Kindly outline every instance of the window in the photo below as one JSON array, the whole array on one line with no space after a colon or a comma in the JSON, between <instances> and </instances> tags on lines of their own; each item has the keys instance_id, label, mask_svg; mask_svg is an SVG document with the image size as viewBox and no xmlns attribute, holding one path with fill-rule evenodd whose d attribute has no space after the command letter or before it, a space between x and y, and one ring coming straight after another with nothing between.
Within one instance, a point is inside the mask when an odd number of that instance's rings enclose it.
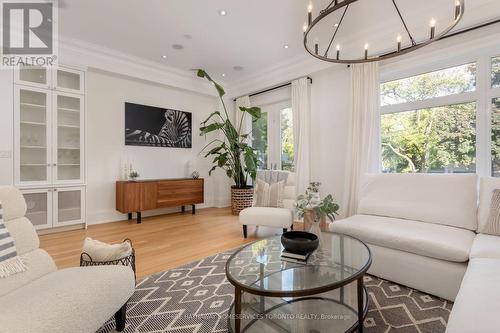
<instances>
[{"instance_id":1,"label":"window","mask_svg":"<svg viewBox=\"0 0 500 333\"><path fill-rule=\"evenodd\" d=\"M466 103L411 111L408 111L382 115L381 124L381 132L383 171L403 173L412 172L434 173L453 172L475 172L476 140L475 127L476 123L475 119L476 103Z\"/></svg>"},{"instance_id":2,"label":"window","mask_svg":"<svg viewBox=\"0 0 500 333\"><path fill-rule=\"evenodd\" d=\"M267 169L268 155L268 114L263 112L261 118L254 122L252 126L252 145L256 150L257 157L259 161L259 168L263 169Z\"/></svg>"},{"instance_id":3,"label":"window","mask_svg":"<svg viewBox=\"0 0 500 333\"><path fill-rule=\"evenodd\" d=\"M293 114L291 108L286 108L280 111L281 133L281 169L284 170L294 172L294 152L293 129Z\"/></svg>"},{"instance_id":4,"label":"window","mask_svg":"<svg viewBox=\"0 0 500 333\"><path fill-rule=\"evenodd\" d=\"M492 101L491 124L491 154L492 160L491 175L494 177L500 177L500 98L494 98Z\"/></svg>"},{"instance_id":5,"label":"window","mask_svg":"<svg viewBox=\"0 0 500 333\"><path fill-rule=\"evenodd\" d=\"M381 105L391 105L416 101L420 101L433 98L474 91L476 86L476 63L462 65L406 78L381 84Z\"/></svg>"},{"instance_id":6,"label":"window","mask_svg":"<svg viewBox=\"0 0 500 333\"><path fill-rule=\"evenodd\" d=\"M290 105L290 101L286 101L262 106L262 117L252 125L252 145L257 150L257 154L260 162L259 169L278 169L290 171L294 171L294 154L293 131L293 114Z\"/></svg>"},{"instance_id":7,"label":"window","mask_svg":"<svg viewBox=\"0 0 500 333\"><path fill-rule=\"evenodd\" d=\"M500 55L478 55L474 62L412 76L398 78L381 84L381 150L382 168L383 172L407 173L411 172L434 173L477 173L483 176L500 177Z\"/></svg>"},{"instance_id":8,"label":"window","mask_svg":"<svg viewBox=\"0 0 500 333\"><path fill-rule=\"evenodd\" d=\"M476 97L474 93L476 89L476 62L388 82L381 84L381 140L382 172L413 173L476 173Z\"/></svg>"},{"instance_id":9,"label":"window","mask_svg":"<svg viewBox=\"0 0 500 333\"><path fill-rule=\"evenodd\" d=\"M492 59L492 87L496 88L500 87L500 56L499 56Z\"/></svg>"}]
</instances>

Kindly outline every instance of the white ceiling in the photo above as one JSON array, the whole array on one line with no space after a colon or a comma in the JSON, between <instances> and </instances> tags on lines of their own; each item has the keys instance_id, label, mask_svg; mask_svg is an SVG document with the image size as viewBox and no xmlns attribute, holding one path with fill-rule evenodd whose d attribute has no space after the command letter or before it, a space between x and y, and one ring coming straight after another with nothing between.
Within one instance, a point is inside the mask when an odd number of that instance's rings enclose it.
<instances>
[{"instance_id":1,"label":"white ceiling","mask_svg":"<svg viewBox=\"0 0 500 333\"><path fill-rule=\"evenodd\" d=\"M93 44L115 50L119 53L138 57L183 70L203 67L223 81L238 81L245 77L290 60L307 56L302 44L302 26L305 22L308 0L60 0L59 14L60 26L59 32L62 37ZM380 38L387 34L387 40L394 40L402 28L390 0L360 0L356 4L359 8L350 12L349 21L346 14L345 29L354 33L339 36L342 45L359 45L361 51L364 44L377 45ZM428 33L430 17L436 17L438 29L448 22L453 13L453 0L397 0L417 39L424 38ZM500 0L466 0L465 16L458 29L500 17ZM317 16L317 9L331 0L312 0ZM179 44L183 46L182 50L173 49L172 44ZM234 71L233 66L243 66L243 71ZM220 9L228 11L226 16L219 16ZM288 49L283 48L285 44L289 45ZM168 56L163 60L162 55Z\"/></svg>"}]
</instances>

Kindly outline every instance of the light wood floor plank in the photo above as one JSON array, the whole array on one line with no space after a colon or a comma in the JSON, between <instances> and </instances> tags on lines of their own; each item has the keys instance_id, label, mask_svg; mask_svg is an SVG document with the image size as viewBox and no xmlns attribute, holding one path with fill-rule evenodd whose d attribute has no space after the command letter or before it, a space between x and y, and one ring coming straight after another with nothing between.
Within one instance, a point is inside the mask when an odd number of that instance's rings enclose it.
<instances>
[{"instance_id":1,"label":"light wood floor plank","mask_svg":"<svg viewBox=\"0 0 500 333\"><path fill-rule=\"evenodd\" d=\"M54 259L59 268L78 266L80 253L85 236L91 237L107 243L117 243L128 237L132 240L136 253L137 277L141 278L159 272L230 249L234 248L256 240L251 236L245 240L242 235L241 226L238 222L238 218L231 215L230 209L222 209L211 208L198 210L194 216L187 212L143 218L143 224L137 224L133 221L125 221L89 226L87 230L77 230L39 236L41 240L41 248L45 249Z\"/></svg>"}]
</instances>

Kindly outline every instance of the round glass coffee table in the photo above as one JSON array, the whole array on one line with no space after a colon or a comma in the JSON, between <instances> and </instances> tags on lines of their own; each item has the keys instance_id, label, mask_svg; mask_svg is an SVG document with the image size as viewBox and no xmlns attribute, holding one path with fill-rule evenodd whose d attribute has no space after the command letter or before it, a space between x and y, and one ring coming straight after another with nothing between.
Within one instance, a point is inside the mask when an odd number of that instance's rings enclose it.
<instances>
[{"instance_id":1,"label":"round glass coffee table","mask_svg":"<svg viewBox=\"0 0 500 333\"><path fill-rule=\"evenodd\" d=\"M235 289L235 299L229 311L228 322L229 331L234 333L247 332L271 333L276 332L346 332L363 331L362 322L367 313L368 297L362 279L372 262L370 250L364 243L350 236L333 233L323 233L320 247L310 257L305 265L281 260L282 245L279 236L263 239L239 249L229 259L226 264L226 276Z\"/></svg>"}]
</instances>

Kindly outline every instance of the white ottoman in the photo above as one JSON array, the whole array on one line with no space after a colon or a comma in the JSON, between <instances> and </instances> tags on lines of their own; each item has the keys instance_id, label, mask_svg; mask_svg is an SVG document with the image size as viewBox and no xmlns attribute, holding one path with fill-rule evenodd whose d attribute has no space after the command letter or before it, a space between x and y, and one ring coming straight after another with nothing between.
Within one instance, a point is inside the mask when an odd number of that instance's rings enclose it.
<instances>
[{"instance_id":1,"label":"white ottoman","mask_svg":"<svg viewBox=\"0 0 500 333\"><path fill-rule=\"evenodd\" d=\"M293 214L291 210L286 208L262 207L250 207L241 211L239 217L239 221L243 227L243 232L244 238L247 238L247 225L260 226L282 228L284 233L289 229L287 228L293 229Z\"/></svg>"}]
</instances>

